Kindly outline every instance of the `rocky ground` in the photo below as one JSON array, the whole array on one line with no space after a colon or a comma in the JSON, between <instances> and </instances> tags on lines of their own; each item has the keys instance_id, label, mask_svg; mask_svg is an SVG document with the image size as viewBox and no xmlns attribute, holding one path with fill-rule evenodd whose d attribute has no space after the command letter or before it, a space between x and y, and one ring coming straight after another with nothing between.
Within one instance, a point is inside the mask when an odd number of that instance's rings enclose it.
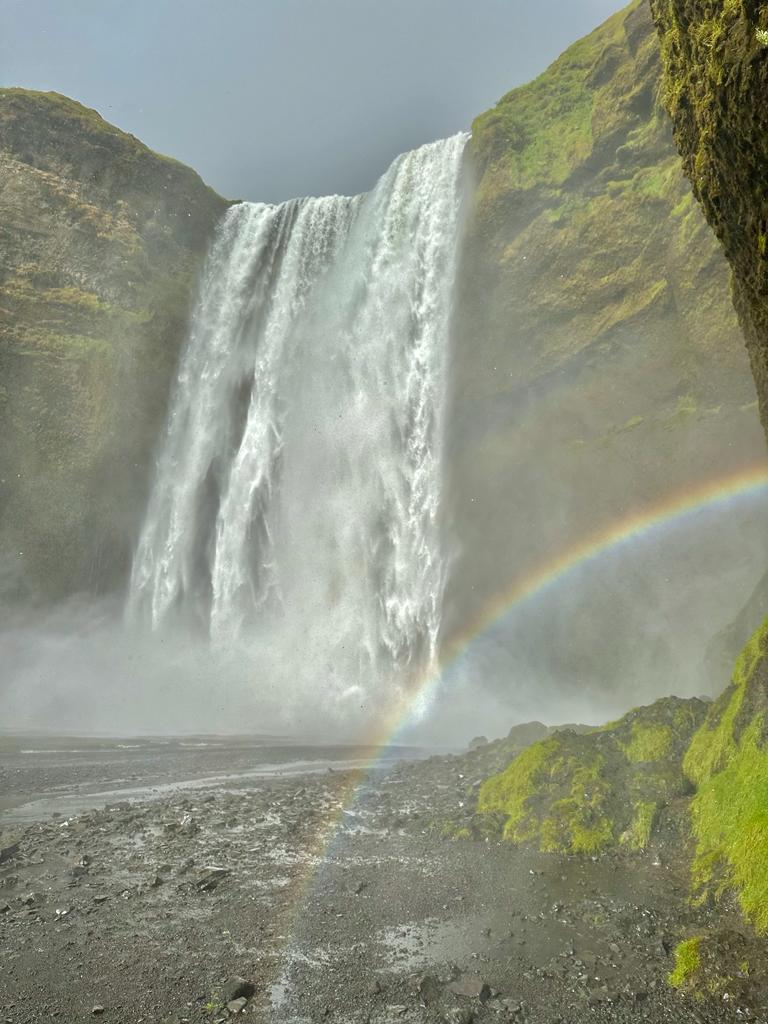
<instances>
[{"instance_id":1,"label":"rocky ground","mask_svg":"<svg viewBox=\"0 0 768 1024\"><path fill-rule=\"evenodd\" d=\"M24 823L18 805L23 786L41 785L35 771L1 755L6 808L0 829L0 1019L13 1024L43 1021L218 1022L237 1016L260 1021L438 1022L515 1022L577 1024L582 1021L702 1022L761 1018L760 994L749 981L716 1001L679 996L665 982L678 939L725 923L689 906L685 861L675 849L597 860L548 856L514 849L509 843L447 840L433 824L470 799L490 753L462 758L443 757L360 773L326 768L304 775L210 778L214 755L206 754L198 774L209 778L196 789L163 789L96 809ZM218 756L220 770L239 759L224 746ZM102 770L115 784L126 774L123 769ZM734 931L735 946L751 940Z\"/></svg>"}]
</instances>

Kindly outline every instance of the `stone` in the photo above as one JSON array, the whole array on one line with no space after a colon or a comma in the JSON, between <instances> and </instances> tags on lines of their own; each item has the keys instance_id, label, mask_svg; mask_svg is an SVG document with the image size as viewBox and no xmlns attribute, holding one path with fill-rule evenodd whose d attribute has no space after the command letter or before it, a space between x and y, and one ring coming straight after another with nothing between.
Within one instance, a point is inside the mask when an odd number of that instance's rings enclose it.
<instances>
[{"instance_id":1,"label":"stone","mask_svg":"<svg viewBox=\"0 0 768 1024\"><path fill-rule=\"evenodd\" d=\"M20 843L16 841L8 843L7 840L5 845L0 846L0 864L6 863L16 857L20 849Z\"/></svg>"},{"instance_id":2,"label":"stone","mask_svg":"<svg viewBox=\"0 0 768 1024\"><path fill-rule=\"evenodd\" d=\"M256 988L255 983L237 975L231 975L225 982L222 987L221 991L223 1002L228 1004L241 998L249 999L254 995Z\"/></svg>"},{"instance_id":3,"label":"stone","mask_svg":"<svg viewBox=\"0 0 768 1024\"><path fill-rule=\"evenodd\" d=\"M227 1008L232 1015L239 1014L244 1011L248 1001L246 997L242 996L227 1003Z\"/></svg>"},{"instance_id":4,"label":"stone","mask_svg":"<svg viewBox=\"0 0 768 1024\"><path fill-rule=\"evenodd\" d=\"M437 1002L443 989L437 978L432 975L426 974L416 978L416 988L421 1002L424 1006Z\"/></svg>"},{"instance_id":5,"label":"stone","mask_svg":"<svg viewBox=\"0 0 768 1024\"><path fill-rule=\"evenodd\" d=\"M202 869L203 873L196 883L196 888L201 891L213 891L220 883L225 878L232 873L229 869L218 867L209 867Z\"/></svg>"},{"instance_id":6,"label":"stone","mask_svg":"<svg viewBox=\"0 0 768 1024\"><path fill-rule=\"evenodd\" d=\"M476 999L484 1003L490 996L491 989L486 982L477 974L464 973L459 978L448 985L448 990L455 995L463 998Z\"/></svg>"},{"instance_id":7,"label":"stone","mask_svg":"<svg viewBox=\"0 0 768 1024\"><path fill-rule=\"evenodd\" d=\"M453 1007L447 1011L443 1019L446 1024L471 1024L474 1019L474 1013L469 1007Z\"/></svg>"},{"instance_id":8,"label":"stone","mask_svg":"<svg viewBox=\"0 0 768 1024\"><path fill-rule=\"evenodd\" d=\"M101 1004L97 1004L93 1006L91 1013L95 1016L99 1016L105 1013L105 1007Z\"/></svg>"}]
</instances>

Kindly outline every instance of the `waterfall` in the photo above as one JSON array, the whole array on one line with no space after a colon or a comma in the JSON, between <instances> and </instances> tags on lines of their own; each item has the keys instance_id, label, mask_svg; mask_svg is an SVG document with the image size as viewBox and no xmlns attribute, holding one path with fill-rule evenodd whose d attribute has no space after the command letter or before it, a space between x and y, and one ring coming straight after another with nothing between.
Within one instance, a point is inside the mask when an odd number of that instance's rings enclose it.
<instances>
[{"instance_id":1,"label":"waterfall","mask_svg":"<svg viewBox=\"0 0 768 1024\"><path fill-rule=\"evenodd\" d=\"M467 136L459 135L398 157L372 191L363 196L296 200L278 206L244 203L232 207L223 218L206 262L188 341L182 354L148 508L135 555L128 599L129 616L158 630L186 625L209 635L212 647L249 652L260 678L297 694L366 703L386 681L395 686L436 656L445 573L440 517L446 361L460 211L462 155Z\"/></svg>"}]
</instances>

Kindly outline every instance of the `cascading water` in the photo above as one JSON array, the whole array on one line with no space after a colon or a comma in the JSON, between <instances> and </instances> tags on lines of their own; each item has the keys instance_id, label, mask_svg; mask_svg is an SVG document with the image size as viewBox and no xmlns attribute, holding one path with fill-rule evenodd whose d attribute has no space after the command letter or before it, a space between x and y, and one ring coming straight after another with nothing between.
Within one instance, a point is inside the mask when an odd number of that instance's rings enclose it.
<instances>
[{"instance_id":1,"label":"cascading water","mask_svg":"<svg viewBox=\"0 0 768 1024\"><path fill-rule=\"evenodd\" d=\"M466 136L459 135L398 157L371 193L361 197L296 200L276 207L245 203L232 207L223 219L207 262L188 344L183 353L150 501L135 557L128 603L130 617L160 630L186 620L205 627L215 648L253 660L256 686L271 687L282 702L378 705L436 655L445 572L440 533L441 464L447 345L459 223L461 165Z\"/></svg>"}]
</instances>

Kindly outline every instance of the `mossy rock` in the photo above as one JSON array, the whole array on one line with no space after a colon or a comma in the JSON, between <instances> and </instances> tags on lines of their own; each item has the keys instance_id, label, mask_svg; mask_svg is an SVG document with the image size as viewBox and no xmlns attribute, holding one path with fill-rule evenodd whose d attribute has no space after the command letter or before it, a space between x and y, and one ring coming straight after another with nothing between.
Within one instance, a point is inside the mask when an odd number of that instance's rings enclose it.
<instances>
[{"instance_id":1,"label":"mossy rock","mask_svg":"<svg viewBox=\"0 0 768 1024\"><path fill-rule=\"evenodd\" d=\"M686 775L697 788L692 802L691 818L696 847L693 869L693 884L700 900L715 899L734 892L742 912L760 933L768 933L768 658L768 624L767 620L753 635L736 663L731 684L711 708L703 724L694 736L683 763Z\"/></svg>"},{"instance_id":2,"label":"mossy rock","mask_svg":"<svg viewBox=\"0 0 768 1024\"><path fill-rule=\"evenodd\" d=\"M691 788L682 770L683 756L708 707L702 700L671 697L632 711L614 723L581 735L565 730L527 748L503 772L484 781L478 796L478 826L517 843L530 843L547 852L595 855L612 849L641 850L648 846L660 813Z\"/></svg>"},{"instance_id":3,"label":"mossy rock","mask_svg":"<svg viewBox=\"0 0 768 1024\"><path fill-rule=\"evenodd\" d=\"M764 944L749 935L727 927L689 935L678 943L673 952L673 965L667 976L667 981L670 986L696 1003L713 1000L721 1005L726 1004L738 1019L746 1014L750 1020L755 1012L763 1013L765 1008L765 995L768 988L768 966L765 961Z\"/></svg>"},{"instance_id":4,"label":"mossy rock","mask_svg":"<svg viewBox=\"0 0 768 1024\"><path fill-rule=\"evenodd\" d=\"M675 140L682 157L684 170L732 268L734 301L746 340L758 393L763 427L768 430L768 164L768 6L755 0L651 0L651 7L659 32L664 70L663 97L673 120Z\"/></svg>"}]
</instances>

